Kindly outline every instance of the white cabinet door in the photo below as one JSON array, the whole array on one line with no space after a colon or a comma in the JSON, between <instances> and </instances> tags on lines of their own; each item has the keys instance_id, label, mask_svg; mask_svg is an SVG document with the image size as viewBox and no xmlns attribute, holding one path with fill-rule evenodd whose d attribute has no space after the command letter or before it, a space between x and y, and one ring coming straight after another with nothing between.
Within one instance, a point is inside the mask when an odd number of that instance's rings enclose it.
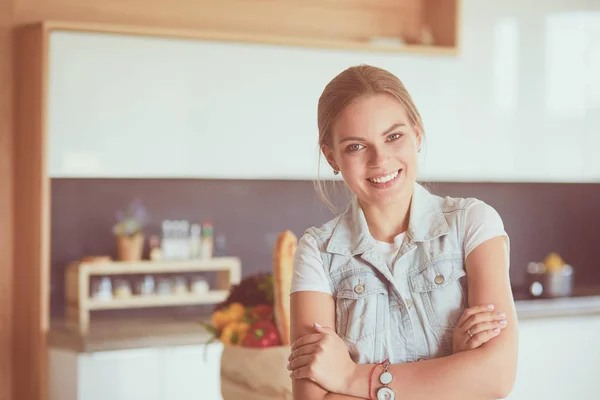
<instances>
[{"instance_id":1,"label":"white cabinet door","mask_svg":"<svg viewBox=\"0 0 600 400\"><path fill-rule=\"evenodd\" d=\"M168 348L164 350L164 385L165 400L222 400L220 380L220 362L223 346L219 342L205 346L199 345Z\"/></svg>"},{"instance_id":2,"label":"white cabinet door","mask_svg":"<svg viewBox=\"0 0 600 400\"><path fill-rule=\"evenodd\" d=\"M426 139L420 179L438 181L571 181L594 182L600 181L600 164L596 155L600 126L597 109L600 105L600 37L597 2L565 0L536 3L535 13L524 1L464 0L463 6L461 54L452 58L353 51L325 51L317 49L134 36L52 31L50 39L48 108L49 168L50 177L88 177L262 179L316 179L318 155L317 102L324 87L339 72L352 65L366 63L382 67L395 74L405 83L424 119ZM326 163L322 163L321 178L334 177Z\"/></svg>"},{"instance_id":3,"label":"white cabinet door","mask_svg":"<svg viewBox=\"0 0 600 400\"><path fill-rule=\"evenodd\" d=\"M317 173L318 137L315 127L316 115L314 108L323 84L313 62L296 50L266 46L116 35L64 32L53 32L50 39L48 113L49 151L49 173L51 177L215 178L270 179L315 178ZM299 73L311 76L301 83L290 78ZM288 70L295 65L297 72Z\"/></svg>"},{"instance_id":4,"label":"white cabinet door","mask_svg":"<svg viewBox=\"0 0 600 400\"><path fill-rule=\"evenodd\" d=\"M78 380L79 373L78 371L79 359L78 354L72 351L58 348L50 348L48 352L48 400L79 400L78 393L78 388L81 384Z\"/></svg>"},{"instance_id":5,"label":"white cabinet door","mask_svg":"<svg viewBox=\"0 0 600 400\"><path fill-rule=\"evenodd\" d=\"M195 345L172 347L125 350L78 354L69 350L51 349L49 353L49 386L50 400L197 400L221 400L220 364L223 347L221 343L214 343L209 345Z\"/></svg>"},{"instance_id":6,"label":"white cabinet door","mask_svg":"<svg viewBox=\"0 0 600 400\"><path fill-rule=\"evenodd\" d=\"M555 318L520 321L519 360L518 364L517 381L509 400L529 400L534 399L557 400L569 399L586 400L594 400L599 398L600 382L598 375L600 371L600 342L596 339L600 330L600 316Z\"/></svg>"},{"instance_id":7,"label":"white cabinet door","mask_svg":"<svg viewBox=\"0 0 600 400\"><path fill-rule=\"evenodd\" d=\"M100 352L80 355L79 360L79 381L78 400L132 400L136 399L153 400L162 400L162 378L161 351L157 349L135 349L129 350Z\"/></svg>"}]
</instances>

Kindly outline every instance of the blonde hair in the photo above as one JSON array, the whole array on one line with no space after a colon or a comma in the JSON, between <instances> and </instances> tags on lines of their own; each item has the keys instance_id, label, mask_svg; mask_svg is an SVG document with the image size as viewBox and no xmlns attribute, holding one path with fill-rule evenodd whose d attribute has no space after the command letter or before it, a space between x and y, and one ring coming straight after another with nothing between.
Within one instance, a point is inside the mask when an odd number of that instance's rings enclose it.
<instances>
[{"instance_id":1,"label":"blonde hair","mask_svg":"<svg viewBox=\"0 0 600 400\"><path fill-rule=\"evenodd\" d=\"M424 131L421 116L405 86L398 77L386 70L369 65L357 65L344 70L330 81L323 90L318 102L319 152L324 145L333 149L332 136L333 126L341 113L346 107L361 99L378 94L387 94L396 99L405 109L410 122L422 132ZM317 191L324 202L333 212L337 211L335 206L331 202L328 189L321 180L317 177L316 186ZM319 171L320 169L320 156L319 158Z\"/></svg>"}]
</instances>

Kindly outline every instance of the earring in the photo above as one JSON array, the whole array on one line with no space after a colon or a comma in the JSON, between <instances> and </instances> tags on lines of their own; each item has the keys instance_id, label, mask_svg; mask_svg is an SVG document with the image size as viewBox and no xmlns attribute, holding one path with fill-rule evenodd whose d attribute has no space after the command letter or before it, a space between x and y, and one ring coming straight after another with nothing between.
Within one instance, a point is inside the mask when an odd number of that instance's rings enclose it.
<instances>
[{"instance_id":1,"label":"earring","mask_svg":"<svg viewBox=\"0 0 600 400\"><path fill-rule=\"evenodd\" d=\"M338 175L339 173L339 171L337 170L333 170L334 175Z\"/></svg>"}]
</instances>

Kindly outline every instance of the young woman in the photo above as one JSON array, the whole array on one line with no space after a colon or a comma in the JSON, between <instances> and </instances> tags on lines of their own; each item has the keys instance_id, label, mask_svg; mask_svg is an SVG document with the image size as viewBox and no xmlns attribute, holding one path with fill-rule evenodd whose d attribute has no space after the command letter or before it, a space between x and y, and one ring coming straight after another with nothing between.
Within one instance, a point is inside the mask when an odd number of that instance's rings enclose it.
<instances>
[{"instance_id":1,"label":"young woman","mask_svg":"<svg viewBox=\"0 0 600 400\"><path fill-rule=\"evenodd\" d=\"M376 67L362 65L344 70L326 86L318 102L319 144L324 155L335 174L340 173L353 195L351 203L341 215L318 228L309 228L300 240L295 255L291 300L291 330L292 350L289 360L295 400L348 399L500 399L508 396L515 380L517 356L517 321L509 278L509 240L500 217L492 207L477 199L436 196L417 183L418 155L423 146L424 130L420 115L403 83L392 74Z\"/></svg>"}]
</instances>

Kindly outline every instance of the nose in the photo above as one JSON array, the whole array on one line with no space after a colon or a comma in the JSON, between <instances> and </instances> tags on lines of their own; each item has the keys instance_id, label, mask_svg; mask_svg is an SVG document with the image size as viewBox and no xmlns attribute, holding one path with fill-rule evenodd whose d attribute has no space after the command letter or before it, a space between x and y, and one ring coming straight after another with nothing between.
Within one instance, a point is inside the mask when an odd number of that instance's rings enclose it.
<instances>
[{"instance_id":1,"label":"nose","mask_svg":"<svg viewBox=\"0 0 600 400\"><path fill-rule=\"evenodd\" d=\"M385 149L380 147L373 146L370 148L369 155L368 166L374 168L379 168L383 166L389 157L389 154L386 153Z\"/></svg>"}]
</instances>

